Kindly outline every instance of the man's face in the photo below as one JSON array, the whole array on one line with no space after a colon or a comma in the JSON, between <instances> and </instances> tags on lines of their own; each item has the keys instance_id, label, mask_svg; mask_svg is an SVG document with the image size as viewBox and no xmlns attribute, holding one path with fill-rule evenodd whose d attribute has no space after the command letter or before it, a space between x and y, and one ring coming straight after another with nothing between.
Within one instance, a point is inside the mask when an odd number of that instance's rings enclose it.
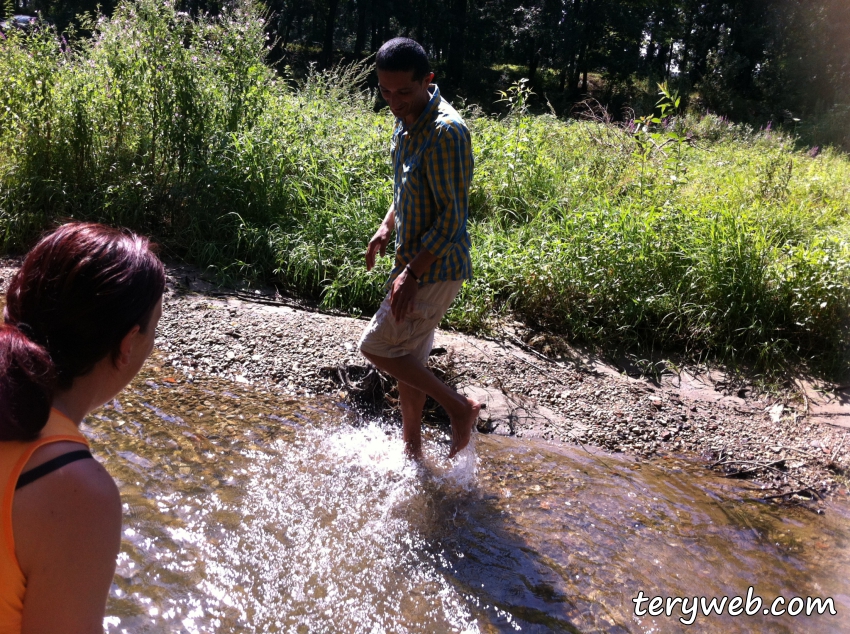
<instances>
[{"instance_id":1,"label":"man's face","mask_svg":"<svg viewBox=\"0 0 850 634\"><path fill-rule=\"evenodd\" d=\"M413 71L387 71L377 70L379 88L382 96L388 104L392 113L408 126L415 122L418 117L424 110L431 96L428 88L434 76L431 72L418 82L413 79Z\"/></svg>"}]
</instances>

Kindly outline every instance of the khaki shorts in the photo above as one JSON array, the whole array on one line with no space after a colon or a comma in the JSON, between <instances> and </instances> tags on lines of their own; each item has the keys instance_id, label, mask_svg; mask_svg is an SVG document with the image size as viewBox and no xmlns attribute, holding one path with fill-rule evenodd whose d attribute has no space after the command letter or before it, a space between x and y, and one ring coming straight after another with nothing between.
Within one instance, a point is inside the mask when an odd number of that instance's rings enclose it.
<instances>
[{"instance_id":1,"label":"khaki shorts","mask_svg":"<svg viewBox=\"0 0 850 634\"><path fill-rule=\"evenodd\" d=\"M389 292L361 336L359 347L361 351L377 356L395 358L411 354L425 364L430 354L433 343L435 329L439 323L463 285L463 280L425 284L419 289L412 309L401 322L397 322L391 313Z\"/></svg>"}]
</instances>

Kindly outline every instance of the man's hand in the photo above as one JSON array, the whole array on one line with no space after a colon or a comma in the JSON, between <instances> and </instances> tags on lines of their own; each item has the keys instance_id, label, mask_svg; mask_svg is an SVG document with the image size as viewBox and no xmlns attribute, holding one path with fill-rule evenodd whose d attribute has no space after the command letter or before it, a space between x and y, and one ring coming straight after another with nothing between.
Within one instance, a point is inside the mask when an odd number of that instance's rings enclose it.
<instances>
[{"instance_id":1,"label":"man's hand","mask_svg":"<svg viewBox=\"0 0 850 634\"><path fill-rule=\"evenodd\" d=\"M383 223L369 242L365 256L367 271L370 271L374 267L376 255L379 251L381 257L385 256L387 246L391 237L391 232Z\"/></svg>"},{"instance_id":2,"label":"man's hand","mask_svg":"<svg viewBox=\"0 0 850 634\"><path fill-rule=\"evenodd\" d=\"M374 267L376 254L379 252L382 257L385 256L387 246L391 237L394 227L394 205L390 205L387 213L381 225L370 241L365 255L366 261L367 271L370 271Z\"/></svg>"},{"instance_id":3,"label":"man's hand","mask_svg":"<svg viewBox=\"0 0 850 634\"><path fill-rule=\"evenodd\" d=\"M391 311L393 316L397 322L401 322L404 318L413 308L413 304L419 289L419 283L408 273L407 269L403 269L394 281L391 289L390 300Z\"/></svg>"}]
</instances>

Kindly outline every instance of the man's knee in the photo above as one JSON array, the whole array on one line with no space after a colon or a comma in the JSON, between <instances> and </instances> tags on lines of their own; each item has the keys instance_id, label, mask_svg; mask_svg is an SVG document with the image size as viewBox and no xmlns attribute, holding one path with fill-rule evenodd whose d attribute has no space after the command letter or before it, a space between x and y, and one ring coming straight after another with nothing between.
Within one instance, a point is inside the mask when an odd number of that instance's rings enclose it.
<instances>
[{"instance_id":1,"label":"man's knee","mask_svg":"<svg viewBox=\"0 0 850 634\"><path fill-rule=\"evenodd\" d=\"M360 352L363 357L374 365L378 366L385 357L365 350L361 346Z\"/></svg>"}]
</instances>

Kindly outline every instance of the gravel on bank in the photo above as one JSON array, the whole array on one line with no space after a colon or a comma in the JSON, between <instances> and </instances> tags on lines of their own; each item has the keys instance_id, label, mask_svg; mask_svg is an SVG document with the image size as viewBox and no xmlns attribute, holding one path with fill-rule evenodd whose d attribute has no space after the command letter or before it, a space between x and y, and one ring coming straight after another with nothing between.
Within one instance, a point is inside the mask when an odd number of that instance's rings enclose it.
<instances>
[{"instance_id":1,"label":"gravel on bank","mask_svg":"<svg viewBox=\"0 0 850 634\"><path fill-rule=\"evenodd\" d=\"M828 495L849 496L845 470L850 462L849 430L815 422L807 417L803 404L774 396L754 394L751 387L734 385L721 375L691 368L663 376L659 382L627 376L604 363L575 354L553 359L533 349L516 336L507 335L503 340L487 339L438 330L432 362L462 391L489 403L478 426L479 431L586 445L648 458L672 454L696 456L733 477L747 479L759 498L816 504ZM351 400L356 382L367 370L367 364L357 351L357 342L367 321L346 316L323 314L258 290L222 296L186 269L173 269L157 346L165 353L167 362L189 374L201 372L274 387L289 394L327 394Z\"/></svg>"},{"instance_id":2,"label":"gravel on bank","mask_svg":"<svg viewBox=\"0 0 850 634\"><path fill-rule=\"evenodd\" d=\"M510 332L498 341L438 330L432 362L462 392L488 402L478 426L479 432L540 438L554 442L577 443L649 459L672 454L697 457L728 475L748 480L756 498L822 506L828 496L849 498L847 471L850 462L849 430L810 419L802 402L756 393L751 388L734 385L720 374L689 367L655 381L629 377L609 365L576 352L554 356L541 353ZM188 266L171 266L162 320L156 342L158 363L191 376L202 372L236 381L263 385L287 395L325 394L354 402L366 379L376 377L356 348L366 320L324 313L267 291L229 291L210 285ZM7 261L0 270L0 286L4 291L16 263Z\"/></svg>"}]
</instances>

